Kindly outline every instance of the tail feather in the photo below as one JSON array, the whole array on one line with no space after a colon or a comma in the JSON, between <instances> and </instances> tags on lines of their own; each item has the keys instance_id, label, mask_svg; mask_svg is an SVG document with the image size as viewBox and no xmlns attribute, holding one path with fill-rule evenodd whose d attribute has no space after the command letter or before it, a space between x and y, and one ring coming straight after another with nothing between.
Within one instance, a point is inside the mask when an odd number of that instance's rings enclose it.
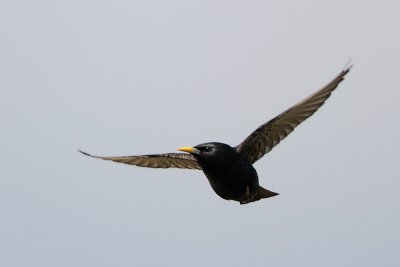
<instances>
[{"instance_id":1,"label":"tail feather","mask_svg":"<svg viewBox=\"0 0 400 267\"><path fill-rule=\"evenodd\" d=\"M280 194L268 190L260 186L258 186L258 188L248 195L246 195L241 199L237 201L240 201L240 204L246 204L252 202L257 201L261 199L275 196Z\"/></svg>"},{"instance_id":2,"label":"tail feather","mask_svg":"<svg viewBox=\"0 0 400 267\"><path fill-rule=\"evenodd\" d=\"M258 195L260 199L265 198L272 197L280 194L278 194L278 193L270 191L260 186L259 185L258 191Z\"/></svg>"}]
</instances>

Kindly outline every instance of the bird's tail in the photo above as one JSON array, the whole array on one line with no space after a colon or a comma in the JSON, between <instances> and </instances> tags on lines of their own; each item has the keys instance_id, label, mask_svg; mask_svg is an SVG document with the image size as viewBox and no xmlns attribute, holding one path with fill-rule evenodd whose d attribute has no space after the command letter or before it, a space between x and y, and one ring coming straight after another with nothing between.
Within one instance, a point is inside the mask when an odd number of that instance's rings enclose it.
<instances>
[{"instance_id":1,"label":"bird's tail","mask_svg":"<svg viewBox=\"0 0 400 267\"><path fill-rule=\"evenodd\" d=\"M258 188L258 195L260 199L265 198L272 197L280 194L278 194L278 193L270 191L260 186Z\"/></svg>"}]
</instances>

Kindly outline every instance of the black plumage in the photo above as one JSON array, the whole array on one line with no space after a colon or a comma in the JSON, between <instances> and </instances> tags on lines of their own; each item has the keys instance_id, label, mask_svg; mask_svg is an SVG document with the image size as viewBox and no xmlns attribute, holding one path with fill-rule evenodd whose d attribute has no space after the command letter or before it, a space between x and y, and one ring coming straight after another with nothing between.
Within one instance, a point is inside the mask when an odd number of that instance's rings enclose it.
<instances>
[{"instance_id":1,"label":"black plumage","mask_svg":"<svg viewBox=\"0 0 400 267\"><path fill-rule=\"evenodd\" d=\"M350 70L350 66L341 72L337 77L324 87L300 102L259 127L238 146L232 147L223 143L213 142L201 144L194 147L183 147L178 150L190 153L173 153L133 156L111 157L102 157L94 156L82 151L79 152L91 157L144 167L159 168L176 168L197 169L202 170L208 179L213 190L223 199L238 201L243 204L274 196L278 194L261 187L259 184L257 173L252 164L269 152L289 134L301 123L317 111L329 97Z\"/></svg>"}]
</instances>

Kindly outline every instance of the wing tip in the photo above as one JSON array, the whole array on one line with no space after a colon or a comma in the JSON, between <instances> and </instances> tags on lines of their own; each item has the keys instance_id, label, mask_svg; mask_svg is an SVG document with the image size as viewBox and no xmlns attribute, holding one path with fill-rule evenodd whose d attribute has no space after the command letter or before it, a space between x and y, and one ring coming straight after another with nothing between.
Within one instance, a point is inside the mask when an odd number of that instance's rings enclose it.
<instances>
[{"instance_id":1,"label":"wing tip","mask_svg":"<svg viewBox=\"0 0 400 267\"><path fill-rule=\"evenodd\" d=\"M345 68L344 66L342 73L343 71L343 76L345 75L353 68L354 64L352 61L352 58L350 58L345 65Z\"/></svg>"},{"instance_id":2,"label":"wing tip","mask_svg":"<svg viewBox=\"0 0 400 267\"><path fill-rule=\"evenodd\" d=\"M78 149L76 150L86 156L93 157L95 157L90 154L81 150Z\"/></svg>"}]
</instances>

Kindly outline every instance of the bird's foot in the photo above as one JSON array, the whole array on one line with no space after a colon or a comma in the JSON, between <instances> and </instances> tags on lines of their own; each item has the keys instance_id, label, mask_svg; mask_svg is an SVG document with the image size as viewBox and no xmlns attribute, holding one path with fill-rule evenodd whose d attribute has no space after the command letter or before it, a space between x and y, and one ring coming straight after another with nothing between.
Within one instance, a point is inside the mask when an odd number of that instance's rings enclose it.
<instances>
[{"instance_id":1,"label":"bird's foot","mask_svg":"<svg viewBox=\"0 0 400 267\"><path fill-rule=\"evenodd\" d=\"M245 192L244 197L249 197L250 195L250 188L251 187L247 186Z\"/></svg>"},{"instance_id":2,"label":"bird's foot","mask_svg":"<svg viewBox=\"0 0 400 267\"><path fill-rule=\"evenodd\" d=\"M254 192L254 190L250 191L250 188L251 187L247 186L244 194L241 200L240 199L240 204L245 204L256 201L260 200L260 196L259 196L258 192Z\"/></svg>"}]
</instances>

